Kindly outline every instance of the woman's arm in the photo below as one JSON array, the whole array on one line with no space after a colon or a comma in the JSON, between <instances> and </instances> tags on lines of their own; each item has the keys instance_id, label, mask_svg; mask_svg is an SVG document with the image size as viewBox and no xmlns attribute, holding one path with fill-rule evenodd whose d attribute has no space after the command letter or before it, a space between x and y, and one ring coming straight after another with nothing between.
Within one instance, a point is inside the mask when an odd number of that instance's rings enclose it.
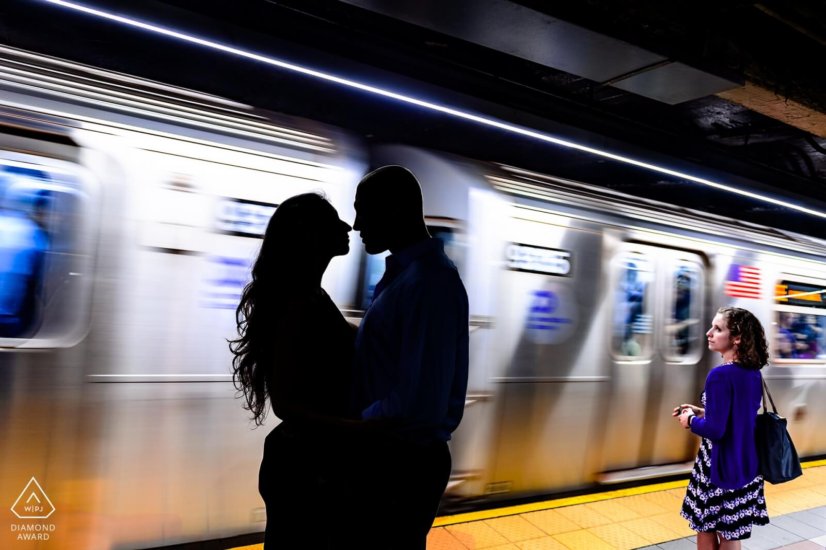
<instances>
[{"instance_id":1,"label":"woman's arm","mask_svg":"<svg viewBox=\"0 0 826 550\"><path fill-rule=\"evenodd\" d=\"M706 398L706 407L702 418L698 415L691 421L690 428L693 433L713 441L718 441L724 436L731 411L732 394L733 388L723 369L715 368L708 375L705 388Z\"/></svg>"}]
</instances>

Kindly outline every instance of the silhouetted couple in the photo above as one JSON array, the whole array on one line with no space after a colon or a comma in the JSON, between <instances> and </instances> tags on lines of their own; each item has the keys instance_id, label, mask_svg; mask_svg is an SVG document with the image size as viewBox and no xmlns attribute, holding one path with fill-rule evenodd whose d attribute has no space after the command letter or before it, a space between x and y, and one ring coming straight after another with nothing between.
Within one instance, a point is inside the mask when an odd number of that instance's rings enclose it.
<instances>
[{"instance_id":1,"label":"silhouetted couple","mask_svg":"<svg viewBox=\"0 0 826 550\"><path fill-rule=\"evenodd\" d=\"M331 258L348 253L350 227L320 194L300 194L281 203L270 220L259 255L237 311L239 338L232 343L235 379L257 424L263 422L268 400L281 423L267 436L258 484L267 509L266 549L423 549L450 474L451 460L447 442L463 415L468 373L468 305L466 292L453 263L445 255L441 241L430 236L425 225L421 189L413 174L401 166L386 166L363 177L356 192L354 229L360 232L367 254L390 252L383 277L376 286L372 302L357 330L347 323L320 283Z\"/></svg>"}]
</instances>

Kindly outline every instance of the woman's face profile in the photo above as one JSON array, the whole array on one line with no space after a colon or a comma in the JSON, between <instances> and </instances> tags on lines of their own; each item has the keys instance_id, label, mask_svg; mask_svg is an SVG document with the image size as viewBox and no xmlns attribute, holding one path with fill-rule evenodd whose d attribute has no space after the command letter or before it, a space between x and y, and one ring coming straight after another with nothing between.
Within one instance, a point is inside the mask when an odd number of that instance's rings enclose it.
<instances>
[{"instance_id":1,"label":"woman's face profile","mask_svg":"<svg viewBox=\"0 0 826 550\"><path fill-rule=\"evenodd\" d=\"M731 337L726 318L718 312L712 320L711 328L706 333L708 344L708 349L713 352L724 354L734 348L735 342Z\"/></svg>"}]
</instances>

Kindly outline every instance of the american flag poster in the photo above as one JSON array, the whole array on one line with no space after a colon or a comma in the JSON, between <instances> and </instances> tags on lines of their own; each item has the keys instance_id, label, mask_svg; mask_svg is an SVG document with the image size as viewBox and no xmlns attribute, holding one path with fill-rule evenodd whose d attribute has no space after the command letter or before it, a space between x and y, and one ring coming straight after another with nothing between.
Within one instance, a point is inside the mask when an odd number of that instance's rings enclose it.
<instances>
[{"instance_id":1,"label":"american flag poster","mask_svg":"<svg viewBox=\"0 0 826 550\"><path fill-rule=\"evenodd\" d=\"M742 298L752 298L759 299L761 296L760 288L761 280L760 268L756 267L737 264L732 264L729 269L725 284L725 294L728 296Z\"/></svg>"}]
</instances>

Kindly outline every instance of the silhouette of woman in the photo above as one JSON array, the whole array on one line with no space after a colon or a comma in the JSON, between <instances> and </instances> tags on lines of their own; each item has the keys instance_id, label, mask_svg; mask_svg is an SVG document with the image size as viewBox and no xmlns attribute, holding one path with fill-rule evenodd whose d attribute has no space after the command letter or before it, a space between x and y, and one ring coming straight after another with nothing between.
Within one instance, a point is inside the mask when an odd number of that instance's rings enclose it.
<instances>
[{"instance_id":1,"label":"silhouette of woman","mask_svg":"<svg viewBox=\"0 0 826 550\"><path fill-rule=\"evenodd\" d=\"M329 457L346 426L352 373L351 368L355 329L347 323L321 285L322 276L333 257L347 254L351 227L340 219L332 205L321 195L309 193L289 198L278 207L268 224L259 255L252 269L252 281L245 287L236 314L239 338L230 342L233 360L235 386L244 393L245 404L257 426L264 422L268 399L274 413L281 421L266 438L263 458L259 474L259 490L265 502L267 515L265 548L330 548L341 542L328 539L312 520L317 514L334 517L335 468L339 467Z\"/></svg>"}]
</instances>

